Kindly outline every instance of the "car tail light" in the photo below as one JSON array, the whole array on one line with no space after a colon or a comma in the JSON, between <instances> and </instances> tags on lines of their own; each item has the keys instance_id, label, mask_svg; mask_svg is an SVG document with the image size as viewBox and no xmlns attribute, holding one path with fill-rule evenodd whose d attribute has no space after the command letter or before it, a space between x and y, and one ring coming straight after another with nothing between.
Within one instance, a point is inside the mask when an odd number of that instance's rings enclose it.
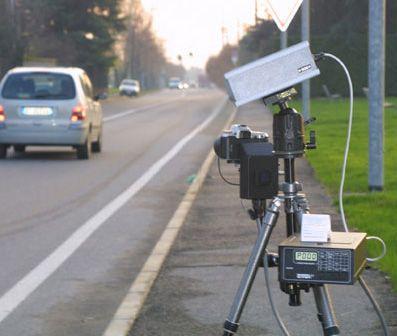
<instances>
[{"instance_id":1,"label":"car tail light","mask_svg":"<svg viewBox=\"0 0 397 336\"><path fill-rule=\"evenodd\" d=\"M0 123L5 121L6 117L3 106L0 105Z\"/></svg>"},{"instance_id":2,"label":"car tail light","mask_svg":"<svg viewBox=\"0 0 397 336\"><path fill-rule=\"evenodd\" d=\"M79 105L75 107L74 107L72 111L71 120L73 122L81 121L85 120L86 116L86 110L83 106Z\"/></svg>"}]
</instances>

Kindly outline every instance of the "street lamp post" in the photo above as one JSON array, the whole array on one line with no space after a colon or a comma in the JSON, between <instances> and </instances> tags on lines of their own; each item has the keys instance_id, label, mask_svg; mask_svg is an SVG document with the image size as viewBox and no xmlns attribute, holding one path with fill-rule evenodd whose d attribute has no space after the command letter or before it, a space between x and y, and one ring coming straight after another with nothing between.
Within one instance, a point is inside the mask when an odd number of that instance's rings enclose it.
<instances>
[{"instance_id":1,"label":"street lamp post","mask_svg":"<svg viewBox=\"0 0 397 336\"><path fill-rule=\"evenodd\" d=\"M385 14L386 0L369 0L369 43L368 62L369 66L368 73L368 86L369 90L368 94L369 102L369 189L372 191L378 191L383 190L384 184L384 159L383 155L384 147L384 112L385 80Z\"/></svg>"},{"instance_id":2,"label":"street lamp post","mask_svg":"<svg viewBox=\"0 0 397 336\"><path fill-rule=\"evenodd\" d=\"M301 10L302 16L302 30L301 28L302 41L310 41L310 0L304 0L303 5ZM302 83L302 108L304 119L307 120L310 118L310 80L307 80Z\"/></svg>"}]
</instances>

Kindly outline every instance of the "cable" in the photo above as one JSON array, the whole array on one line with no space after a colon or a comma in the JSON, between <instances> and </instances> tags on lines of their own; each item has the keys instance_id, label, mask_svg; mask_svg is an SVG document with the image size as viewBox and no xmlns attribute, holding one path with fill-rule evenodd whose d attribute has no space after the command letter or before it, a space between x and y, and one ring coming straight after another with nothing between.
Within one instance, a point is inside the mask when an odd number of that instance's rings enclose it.
<instances>
[{"instance_id":1,"label":"cable","mask_svg":"<svg viewBox=\"0 0 397 336\"><path fill-rule=\"evenodd\" d=\"M380 307L369 288L363 278L360 276L358 279L361 286L367 295L371 302L374 307L376 307L375 310L381 322L384 333L385 336L389 336L389 332L387 324L383 315Z\"/></svg>"},{"instance_id":2,"label":"cable","mask_svg":"<svg viewBox=\"0 0 397 336\"><path fill-rule=\"evenodd\" d=\"M280 328L285 336L291 336L291 335L287 329L286 326L282 320L273 300L273 297L270 289L269 272L267 261L267 251L265 251L263 258L263 263L265 279L268 296L271 308L273 313Z\"/></svg>"},{"instance_id":3,"label":"cable","mask_svg":"<svg viewBox=\"0 0 397 336\"><path fill-rule=\"evenodd\" d=\"M285 336L291 336L291 335L285 325L275 305L272 294L270 289L269 270L267 256L267 250L265 250L263 257L263 264L265 280L266 287L270 304L273 314L275 317L278 324L284 335ZM256 220L258 227L258 229L260 229L262 225L262 221L258 218Z\"/></svg>"},{"instance_id":4,"label":"cable","mask_svg":"<svg viewBox=\"0 0 397 336\"><path fill-rule=\"evenodd\" d=\"M353 93L353 86L350 74L347 68L343 62L337 57L333 55L328 53L324 53L323 56L333 59L340 64L344 71L346 75L348 81L349 87L350 100L349 119L347 137L342 169L342 173L339 191L339 207L343 225L346 232L349 231L346 220L344 211L343 200L343 195L347 163L350 146L351 132L352 128L353 114L353 106L354 102Z\"/></svg>"},{"instance_id":5,"label":"cable","mask_svg":"<svg viewBox=\"0 0 397 336\"><path fill-rule=\"evenodd\" d=\"M382 245L383 246L383 250L381 254L377 257L373 258L367 258L367 261L370 262L374 262L378 261L384 257L387 251L387 248L385 243L381 238L374 236L370 236L365 239L370 240L375 240L379 241Z\"/></svg>"},{"instance_id":6,"label":"cable","mask_svg":"<svg viewBox=\"0 0 397 336\"><path fill-rule=\"evenodd\" d=\"M343 204L343 193L344 189L345 177L350 146L351 135L353 116L353 106L354 102L353 91L353 86L350 74L347 68L343 62L339 58L332 54L328 53L322 53L317 55L318 59L323 57L327 57L332 59L339 63L343 69L346 75L348 81L349 89L350 103L349 116L349 120L346 144L344 155L342 170L341 181L339 191L339 208L342 220L343 225L346 232L349 232L345 216ZM361 286L373 305L374 309L380 320L383 330L385 336L389 336L388 326L382 313L379 305L376 300L373 296L370 290L361 276L360 275L358 279ZM382 253L379 257L371 259L372 258L367 258L367 260L372 261L376 261L382 258L386 253L386 245L382 239L378 237L368 237L368 239L375 239L381 242L384 248Z\"/></svg>"},{"instance_id":7,"label":"cable","mask_svg":"<svg viewBox=\"0 0 397 336\"><path fill-rule=\"evenodd\" d=\"M239 186L241 184L231 182L226 179L223 175L221 171L220 163L220 159L218 156L217 160L218 166L218 171L221 177L227 184L235 186Z\"/></svg>"}]
</instances>

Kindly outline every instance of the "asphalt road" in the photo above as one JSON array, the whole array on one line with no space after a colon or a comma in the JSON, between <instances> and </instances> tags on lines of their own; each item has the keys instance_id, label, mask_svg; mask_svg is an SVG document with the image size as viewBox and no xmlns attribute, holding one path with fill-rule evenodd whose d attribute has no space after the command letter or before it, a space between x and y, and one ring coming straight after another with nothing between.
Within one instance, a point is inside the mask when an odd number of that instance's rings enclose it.
<instances>
[{"instance_id":1,"label":"asphalt road","mask_svg":"<svg viewBox=\"0 0 397 336\"><path fill-rule=\"evenodd\" d=\"M228 117L227 113L221 113L201 132L192 140L131 198L108 218L101 215L102 221L90 234L80 232L83 226L98 214L143 175L177 143L210 116L223 99L223 94L214 90L190 90L184 91L164 91L134 99L114 97L103 103L105 120L103 152L86 161L78 161L72 149L56 148L28 148L25 154L11 154L8 159L0 162L0 263L2 271L0 275L0 335L8 336L101 335L105 329L130 286L178 205L189 185L189 177L196 173ZM71 245L63 245L77 230L80 234L72 239ZM73 245L76 251L71 253Z\"/></svg>"}]
</instances>

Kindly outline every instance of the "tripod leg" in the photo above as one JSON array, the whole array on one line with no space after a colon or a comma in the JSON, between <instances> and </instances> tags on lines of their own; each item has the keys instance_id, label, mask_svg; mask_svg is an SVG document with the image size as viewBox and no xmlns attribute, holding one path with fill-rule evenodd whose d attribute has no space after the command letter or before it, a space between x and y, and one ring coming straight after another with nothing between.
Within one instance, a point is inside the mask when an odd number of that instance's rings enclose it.
<instances>
[{"instance_id":1,"label":"tripod leg","mask_svg":"<svg viewBox=\"0 0 397 336\"><path fill-rule=\"evenodd\" d=\"M263 221L263 225L261 226L259 234L250 256L249 261L244 273L238 290L235 296L228 318L225 322L224 327L224 336L233 336L237 331L239 324L238 324L243 310L254 280L260 263L274 227L277 221L281 205L281 200L278 198L274 198L267 209Z\"/></svg>"},{"instance_id":2,"label":"tripod leg","mask_svg":"<svg viewBox=\"0 0 397 336\"><path fill-rule=\"evenodd\" d=\"M315 299L318 312L318 316L323 328L324 334L326 336L330 336L339 335L339 329L337 325L336 319L331 300L328 289L326 285L313 285L313 291Z\"/></svg>"}]
</instances>

